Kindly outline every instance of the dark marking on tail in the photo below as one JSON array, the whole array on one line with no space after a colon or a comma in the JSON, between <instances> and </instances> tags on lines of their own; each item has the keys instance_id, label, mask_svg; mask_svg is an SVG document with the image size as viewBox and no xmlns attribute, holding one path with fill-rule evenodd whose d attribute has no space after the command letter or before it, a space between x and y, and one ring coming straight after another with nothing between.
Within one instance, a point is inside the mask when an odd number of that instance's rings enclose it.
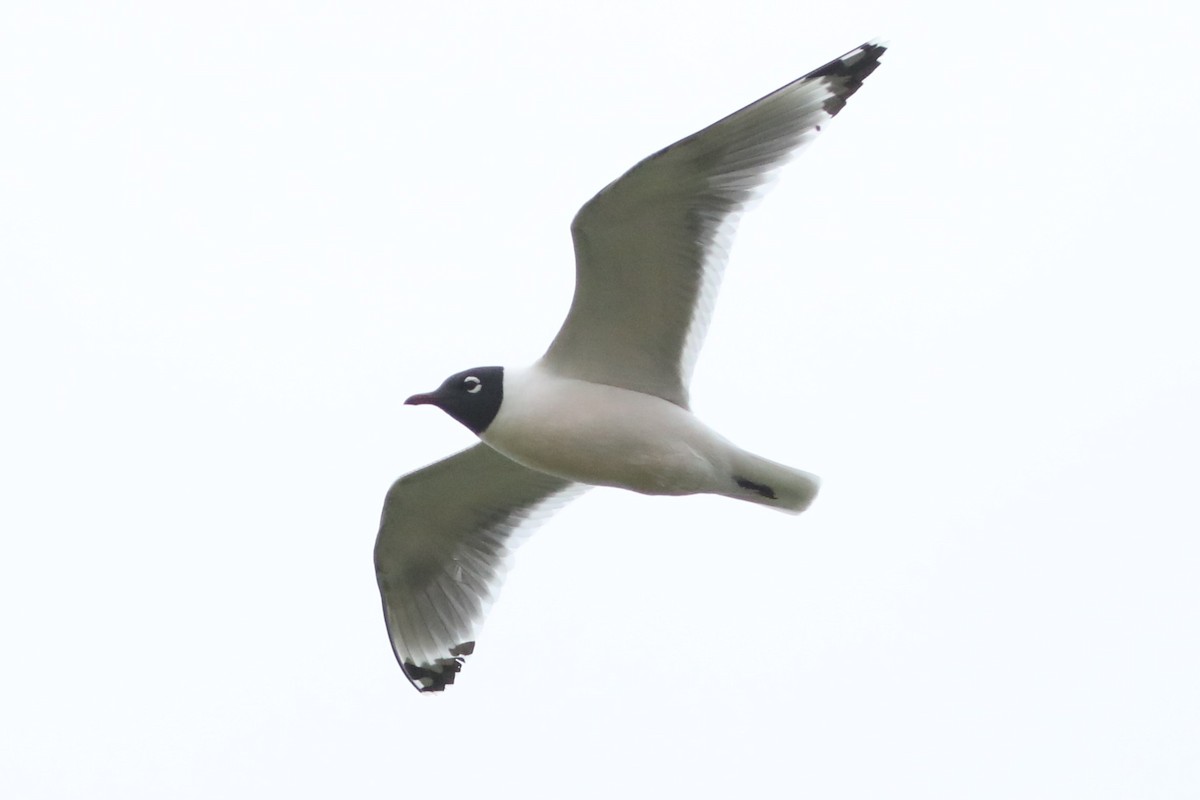
<instances>
[{"instance_id":1,"label":"dark marking on tail","mask_svg":"<svg viewBox=\"0 0 1200 800\"><path fill-rule=\"evenodd\" d=\"M751 490L768 499L777 499L776 493L770 486L758 483L735 475L734 479L738 486L742 488Z\"/></svg>"}]
</instances>

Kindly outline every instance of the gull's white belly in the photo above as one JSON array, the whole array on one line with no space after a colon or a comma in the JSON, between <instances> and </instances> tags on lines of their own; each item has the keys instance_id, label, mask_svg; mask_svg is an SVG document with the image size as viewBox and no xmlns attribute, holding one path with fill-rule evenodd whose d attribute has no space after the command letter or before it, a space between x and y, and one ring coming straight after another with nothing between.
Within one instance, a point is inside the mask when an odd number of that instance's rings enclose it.
<instances>
[{"instance_id":1,"label":"gull's white belly","mask_svg":"<svg viewBox=\"0 0 1200 800\"><path fill-rule=\"evenodd\" d=\"M503 403L498 414L481 437L485 442L524 466L583 483L621 487L648 494L687 494L712 491L728 482L730 444L685 410L661 398L614 387L559 377L536 366L524 370L505 370Z\"/></svg>"}]
</instances>

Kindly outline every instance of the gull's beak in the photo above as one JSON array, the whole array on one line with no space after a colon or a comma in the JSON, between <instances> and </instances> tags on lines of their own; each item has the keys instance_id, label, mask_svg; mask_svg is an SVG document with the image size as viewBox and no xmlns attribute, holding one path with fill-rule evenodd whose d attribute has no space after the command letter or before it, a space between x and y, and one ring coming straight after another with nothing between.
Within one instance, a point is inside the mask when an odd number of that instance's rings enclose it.
<instances>
[{"instance_id":1,"label":"gull's beak","mask_svg":"<svg viewBox=\"0 0 1200 800\"><path fill-rule=\"evenodd\" d=\"M423 393L421 394L416 394L405 400L405 405L417 405L428 404L437 405L439 399L435 393Z\"/></svg>"}]
</instances>

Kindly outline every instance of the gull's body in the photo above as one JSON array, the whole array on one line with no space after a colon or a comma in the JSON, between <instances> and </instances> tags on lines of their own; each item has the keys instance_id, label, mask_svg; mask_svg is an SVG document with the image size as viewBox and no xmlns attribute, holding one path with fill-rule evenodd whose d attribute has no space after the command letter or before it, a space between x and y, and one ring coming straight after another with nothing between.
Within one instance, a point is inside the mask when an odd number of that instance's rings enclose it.
<instances>
[{"instance_id":1,"label":"gull's body","mask_svg":"<svg viewBox=\"0 0 1200 800\"><path fill-rule=\"evenodd\" d=\"M557 375L539 364L519 371L504 370L505 400L498 415L480 439L521 465L583 484L623 488L648 494L678 495L711 491L716 485L715 475L723 465L725 442L689 412L661 398L622 388Z\"/></svg>"},{"instance_id":2,"label":"gull's body","mask_svg":"<svg viewBox=\"0 0 1200 800\"><path fill-rule=\"evenodd\" d=\"M737 448L684 408L654 395L559 375L539 362L530 368L504 371L504 400L495 419L481 435L482 441L521 465L582 484L622 488L651 495L722 494L798 512L816 495L816 477L763 460ZM801 484L801 494L785 503L737 482L752 483L775 490L767 475L776 475L782 469L791 479L786 485Z\"/></svg>"},{"instance_id":3,"label":"gull's body","mask_svg":"<svg viewBox=\"0 0 1200 800\"><path fill-rule=\"evenodd\" d=\"M738 217L773 172L820 131L877 65L885 47L870 42L638 164L584 205L572 224L576 261L576 290L566 320L543 358L525 368L481 367L452 375L435 392L409 397L408 404L434 404L478 435L482 443L398 480L387 494L375 551L376 572L393 649L407 677L422 691L440 691L455 680L517 540L548 512L589 486L611 486L654 495L718 494L798 514L810 504L819 489L816 477L741 450L695 417L689 409L688 383L707 325Z\"/></svg>"}]
</instances>

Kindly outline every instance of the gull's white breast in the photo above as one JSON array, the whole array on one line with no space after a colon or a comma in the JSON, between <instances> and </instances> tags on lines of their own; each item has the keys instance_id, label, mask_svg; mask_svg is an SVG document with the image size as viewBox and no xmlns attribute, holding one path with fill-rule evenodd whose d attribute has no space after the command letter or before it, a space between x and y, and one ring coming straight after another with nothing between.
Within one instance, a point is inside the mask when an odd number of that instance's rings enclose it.
<instances>
[{"instance_id":1,"label":"gull's white breast","mask_svg":"<svg viewBox=\"0 0 1200 800\"><path fill-rule=\"evenodd\" d=\"M687 494L716 491L728 484L732 445L681 407L657 397L611 386L563 377L537 364L529 368L504 370L504 396L498 414L481 437L487 444L522 465L581 483L619 487L648 494Z\"/></svg>"}]
</instances>

